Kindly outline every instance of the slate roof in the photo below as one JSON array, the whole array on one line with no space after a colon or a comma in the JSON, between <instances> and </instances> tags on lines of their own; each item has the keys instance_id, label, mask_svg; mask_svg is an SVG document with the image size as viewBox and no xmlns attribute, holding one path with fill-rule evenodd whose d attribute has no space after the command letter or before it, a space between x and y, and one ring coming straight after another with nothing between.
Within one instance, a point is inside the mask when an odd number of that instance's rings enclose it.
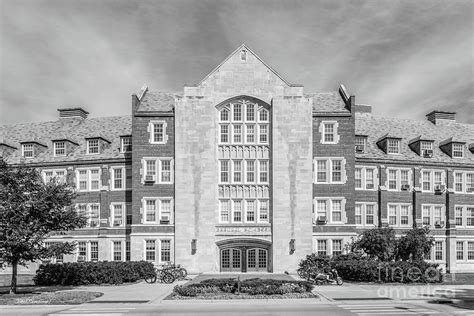
<instances>
[{"instance_id":1,"label":"slate roof","mask_svg":"<svg viewBox=\"0 0 474 316\"><path fill-rule=\"evenodd\" d=\"M308 94L304 95L308 98L312 98L313 104L313 112L330 113L351 113L346 107L344 102L341 96L338 91L333 91L331 92Z\"/></svg>"},{"instance_id":2,"label":"slate roof","mask_svg":"<svg viewBox=\"0 0 474 316\"><path fill-rule=\"evenodd\" d=\"M428 121L423 121L362 115L356 115L356 135L363 135L367 136L367 144L365 153L357 153L356 158L362 158L401 161L407 161L425 163L445 163L449 164L460 163L474 165L474 154L469 151L466 145L463 158L452 158L439 149L440 144L450 138L463 141L469 144L474 142L474 124L464 124L453 122L442 122L436 125ZM401 136L401 155L386 154L378 147L376 143L385 134ZM433 140L433 158L425 158L412 151L408 144L421 135L426 139Z\"/></svg>"},{"instance_id":3,"label":"slate roof","mask_svg":"<svg viewBox=\"0 0 474 316\"><path fill-rule=\"evenodd\" d=\"M147 91L142 98L138 107L137 111L140 112L154 111L161 112L174 112L175 102L176 98L180 96L180 94L176 93L163 92L151 91Z\"/></svg>"},{"instance_id":4,"label":"slate roof","mask_svg":"<svg viewBox=\"0 0 474 316\"><path fill-rule=\"evenodd\" d=\"M131 135L131 116L117 116L115 117L104 117L70 120L72 119L60 119L56 121L48 122L17 124L0 126L0 143L6 143L17 148L12 154L6 157L6 162L14 164L22 162L31 163L52 163L59 162L92 161L107 159L124 158L124 154L120 152L120 136ZM53 157L53 141L55 139L66 139L79 144L74 150L65 157ZM33 158L26 159L21 156L21 142L28 142L31 141L37 141L48 146L45 150ZM86 155L86 138L103 137L111 142L100 154L94 155Z\"/></svg>"}]
</instances>

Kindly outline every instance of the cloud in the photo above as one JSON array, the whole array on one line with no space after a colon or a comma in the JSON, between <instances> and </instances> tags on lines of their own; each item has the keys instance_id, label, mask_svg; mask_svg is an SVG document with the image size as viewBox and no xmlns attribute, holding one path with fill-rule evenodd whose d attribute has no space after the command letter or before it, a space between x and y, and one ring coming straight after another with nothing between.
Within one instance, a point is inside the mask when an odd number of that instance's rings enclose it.
<instances>
[{"instance_id":1,"label":"cloud","mask_svg":"<svg viewBox=\"0 0 474 316\"><path fill-rule=\"evenodd\" d=\"M13 2L2 1L1 38L1 53L0 122L11 123L56 119L58 106L83 105L95 116L130 114L130 96L145 82L154 90L180 91L183 85L198 82L241 43L246 43L261 57L291 82L304 84L307 92L335 90L342 81L359 102L373 105L375 114L384 115L423 118L424 114L435 108L458 111L460 121L473 123L472 5L470 1L388 1L269 1L194 1L188 0L166 1L85 0L73 1L45 0L31 1L22 0Z\"/></svg>"}]
</instances>

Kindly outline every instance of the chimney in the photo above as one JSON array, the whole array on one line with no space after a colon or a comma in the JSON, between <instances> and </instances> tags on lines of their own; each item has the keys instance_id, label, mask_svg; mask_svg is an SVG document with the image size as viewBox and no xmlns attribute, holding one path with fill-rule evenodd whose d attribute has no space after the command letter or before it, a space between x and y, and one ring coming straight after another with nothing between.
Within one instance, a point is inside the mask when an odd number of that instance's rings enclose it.
<instances>
[{"instance_id":1,"label":"chimney","mask_svg":"<svg viewBox=\"0 0 474 316\"><path fill-rule=\"evenodd\" d=\"M81 119L86 119L89 113L82 108L81 107L78 107L74 108L64 108L58 109L60 119L76 118Z\"/></svg>"},{"instance_id":2,"label":"chimney","mask_svg":"<svg viewBox=\"0 0 474 316\"><path fill-rule=\"evenodd\" d=\"M435 110L426 115L426 116L428 120L429 121L434 124L437 124L443 122L456 122L456 114L455 112L451 112Z\"/></svg>"}]
</instances>

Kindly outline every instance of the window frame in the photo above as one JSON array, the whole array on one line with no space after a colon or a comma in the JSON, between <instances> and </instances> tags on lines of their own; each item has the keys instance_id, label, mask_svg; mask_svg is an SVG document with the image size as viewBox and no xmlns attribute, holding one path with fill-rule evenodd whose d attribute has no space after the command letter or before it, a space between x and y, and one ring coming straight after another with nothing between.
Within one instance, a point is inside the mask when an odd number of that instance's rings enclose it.
<instances>
[{"instance_id":1,"label":"window frame","mask_svg":"<svg viewBox=\"0 0 474 316\"><path fill-rule=\"evenodd\" d=\"M97 192L101 190L102 186L102 168L100 167L94 167L84 168L80 167L82 168L76 168L75 172L76 174L76 188L78 192ZM80 177L79 175L80 171L86 171L87 177L87 188L83 190L81 189L80 188ZM92 170L98 170L98 181L99 181L97 189L91 189L92 187Z\"/></svg>"},{"instance_id":2,"label":"window frame","mask_svg":"<svg viewBox=\"0 0 474 316\"><path fill-rule=\"evenodd\" d=\"M404 228L408 228L413 226L413 205L410 203L396 203L391 202L387 203L387 217L389 225L389 226L393 227ZM402 207L408 207L408 220L407 224L402 224ZM394 224L390 224L390 217L394 215L390 215L391 206L396 206L396 210L395 214L396 218L396 223Z\"/></svg>"},{"instance_id":3,"label":"window frame","mask_svg":"<svg viewBox=\"0 0 474 316\"><path fill-rule=\"evenodd\" d=\"M98 138L94 138L90 139L87 139L86 142L87 149L86 154L89 155L99 155L101 152L100 139ZM97 147L97 152L91 152L91 148L94 148ZM97 146L91 146L91 142L97 142Z\"/></svg>"},{"instance_id":4,"label":"window frame","mask_svg":"<svg viewBox=\"0 0 474 316\"><path fill-rule=\"evenodd\" d=\"M343 157L313 157L313 168L314 172L313 174L314 184L336 184L338 185L347 183L346 164L346 159ZM333 181L333 172L334 174L333 165L333 161L341 161L341 181ZM318 171L318 161L325 161L325 173L326 181L318 181L318 173L320 173L323 171Z\"/></svg>"},{"instance_id":5,"label":"window frame","mask_svg":"<svg viewBox=\"0 0 474 316\"><path fill-rule=\"evenodd\" d=\"M361 214L360 213L361 218L361 222L359 225L355 219L355 225L359 227L378 227L379 216L378 215L378 203L376 202L368 202L356 201L354 211L355 209L355 215L358 216L356 212L357 206L360 206ZM367 207L368 205L373 206L373 223L371 224L367 223L367 218L368 214L367 211Z\"/></svg>"},{"instance_id":6,"label":"window frame","mask_svg":"<svg viewBox=\"0 0 474 316\"><path fill-rule=\"evenodd\" d=\"M407 174L408 179L408 183L407 183L412 189L413 185L413 171L411 168L397 167L387 167L386 170L386 187L387 191L403 191L401 190L402 182L402 171L408 171L408 176ZM396 172L396 180L395 178L396 184L396 188L391 190L390 185L390 170L395 170Z\"/></svg>"},{"instance_id":7,"label":"window frame","mask_svg":"<svg viewBox=\"0 0 474 316\"><path fill-rule=\"evenodd\" d=\"M54 141L53 144L53 156L56 157L64 157L68 154L67 153L66 141ZM58 149L61 149L65 152L62 154L58 154ZM58 145L61 144L63 145L63 148L58 148Z\"/></svg>"},{"instance_id":8,"label":"window frame","mask_svg":"<svg viewBox=\"0 0 474 316\"><path fill-rule=\"evenodd\" d=\"M333 197L313 197L313 225L317 225L317 217L322 216L323 210L319 209L320 202L325 201L325 208L324 212L326 219L326 225L330 225L332 224L337 225L346 224L347 220L346 205L347 201L345 197ZM341 215L341 220L337 221L333 220L333 215L334 211L333 204L334 201L340 201L341 209L340 211Z\"/></svg>"},{"instance_id":9,"label":"window frame","mask_svg":"<svg viewBox=\"0 0 474 316\"><path fill-rule=\"evenodd\" d=\"M465 153L464 146L465 148L464 144L460 143L455 143L454 141L451 145L451 157L454 159L464 158L464 151ZM460 155L455 155L455 153L460 153ZM456 151L455 147L456 147L459 146L459 147Z\"/></svg>"},{"instance_id":10,"label":"window frame","mask_svg":"<svg viewBox=\"0 0 474 316\"><path fill-rule=\"evenodd\" d=\"M355 190L374 191L378 190L379 183L378 172L378 168L375 166L370 166L356 165L354 171L354 181L356 182L357 178L356 177L356 173L357 169L361 169L361 187L359 188L355 185L354 184ZM367 170L372 170L373 174L372 173L373 188L369 189L368 187L367 189Z\"/></svg>"},{"instance_id":11,"label":"window frame","mask_svg":"<svg viewBox=\"0 0 474 316\"><path fill-rule=\"evenodd\" d=\"M367 144L367 136L363 136L357 135L356 134L354 142L355 146L362 146L363 150L362 149L362 153L364 153L366 152ZM361 140L362 140L362 144L357 142Z\"/></svg>"},{"instance_id":12,"label":"window frame","mask_svg":"<svg viewBox=\"0 0 474 316\"><path fill-rule=\"evenodd\" d=\"M173 225L174 221L173 222L174 212L174 205L175 205L173 197L143 197L141 205L143 210L142 217L142 224L149 225ZM163 213L165 213L162 206L162 201L169 201L170 203L169 220L167 224L161 224L162 220ZM148 213L147 212L147 201L154 201L155 205L155 221L148 221L147 218Z\"/></svg>"},{"instance_id":13,"label":"window frame","mask_svg":"<svg viewBox=\"0 0 474 316\"><path fill-rule=\"evenodd\" d=\"M164 120L150 120L148 125L149 139L149 143L152 144L166 144L168 139L167 130L167 122ZM163 139L160 141L155 139L155 125L162 125L162 134Z\"/></svg>"},{"instance_id":14,"label":"window frame","mask_svg":"<svg viewBox=\"0 0 474 316\"><path fill-rule=\"evenodd\" d=\"M126 223L126 212L127 214L126 203L124 202L111 202L110 205L110 227L125 227ZM115 207L119 204L122 210L121 224L119 225L115 225L115 215L116 210Z\"/></svg>"},{"instance_id":15,"label":"window frame","mask_svg":"<svg viewBox=\"0 0 474 316\"><path fill-rule=\"evenodd\" d=\"M340 139L340 137L338 133L338 122L334 120L328 121L324 120L326 121L321 121L320 126L320 131L321 135L320 142L322 144L338 144ZM326 127L332 125L332 131L333 132L329 133L326 131ZM326 140L326 135L332 135L332 140Z\"/></svg>"},{"instance_id":16,"label":"window frame","mask_svg":"<svg viewBox=\"0 0 474 316\"><path fill-rule=\"evenodd\" d=\"M80 210L81 206L84 206L85 209L83 211L86 213L84 214L87 218L87 222L84 228L85 229L96 229L100 228L101 224L100 222L101 220L101 206L99 202L96 202L92 203L75 203L74 207L77 213L83 210ZM97 206L97 224L98 225L94 226L91 225L93 217L92 216L92 206Z\"/></svg>"},{"instance_id":17,"label":"window frame","mask_svg":"<svg viewBox=\"0 0 474 316\"><path fill-rule=\"evenodd\" d=\"M400 155L401 153L401 139L395 138L387 138L386 149L387 147L387 154L394 155ZM392 152L391 149L395 148L393 146L389 146L391 145L390 142L396 142L397 144L397 150L396 152Z\"/></svg>"},{"instance_id":18,"label":"window frame","mask_svg":"<svg viewBox=\"0 0 474 316\"><path fill-rule=\"evenodd\" d=\"M126 189L126 170L125 166L114 166L110 167L110 190L113 191L121 191ZM115 179L116 181L115 174L115 170L121 170L122 175L121 180L120 178L122 184L121 187L117 188L115 185Z\"/></svg>"},{"instance_id":19,"label":"window frame","mask_svg":"<svg viewBox=\"0 0 474 316\"><path fill-rule=\"evenodd\" d=\"M122 136L121 139L121 148L120 152L123 153L131 153L133 149L132 136ZM130 142L129 144L125 144L125 142L126 140ZM127 146L129 146L129 150L126 150Z\"/></svg>"},{"instance_id":20,"label":"window frame","mask_svg":"<svg viewBox=\"0 0 474 316\"><path fill-rule=\"evenodd\" d=\"M474 180L474 171L462 170L454 170L453 173L453 190L455 193L470 194L474 194L474 189L470 192L466 191L468 190L468 185L470 188L468 181L468 175L470 175ZM461 175L461 181L459 182L456 177L457 175ZM459 183L461 186L461 190L457 190L457 186Z\"/></svg>"},{"instance_id":21,"label":"window frame","mask_svg":"<svg viewBox=\"0 0 474 316\"><path fill-rule=\"evenodd\" d=\"M436 228L436 220L437 222L436 210L440 208L441 209L440 214L440 220L438 220L444 224L442 225L446 225L446 206L443 204L423 203L421 204L422 220L422 225L424 226L428 226L432 228ZM428 217L428 216L425 216L424 210L427 210L425 209L429 209L429 213L428 211L429 217L429 224L424 224L424 219Z\"/></svg>"},{"instance_id":22,"label":"window frame","mask_svg":"<svg viewBox=\"0 0 474 316\"><path fill-rule=\"evenodd\" d=\"M35 148L33 143L24 143L26 144L22 144L22 157L28 159L36 158L35 157ZM31 152L31 156L27 156L26 157L25 152ZM31 151L29 148L27 151L26 147L31 147Z\"/></svg>"},{"instance_id":23,"label":"window frame","mask_svg":"<svg viewBox=\"0 0 474 316\"><path fill-rule=\"evenodd\" d=\"M441 181L440 185L444 185L446 188L446 171L441 169L421 169L420 172L420 180L421 190L422 192L431 193L435 192L435 186L439 184L436 183L436 173L441 173ZM424 184L428 182L423 178L424 174L429 174L429 189L428 190L424 188Z\"/></svg>"},{"instance_id":24,"label":"window frame","mask_svg":"<svg viewBox=\"0 0 474 316\"><path fill-rule=\"evenodd\" d=\"M455 204L454 207L454 215L455 223L457 223L457 219L461 218L461 225L456 225L457 228L467 229L469 230L474 229L474 204ZM470 208L472 213L472 216L468 216L468 212ZM457 210L461 210L461 216L458 216ZM473 225L468 225L469 222L473 223L471 224Z\"/></svg>"},{"instance_id":25,"label":"window frame","mask_svg":"<svg viewBox=\"0 0 474 316\"><path fill-rule=\"evenodd\" d=\"M64 172L64 175L61 181L61 177L57 179L59 183L66 183L67 181L67 169L42 169L41 172L42 178L44 183L47 183L46 178L46 174L47 172L51 172L53 173L53 177L51 178L55 178L59 177L57 175L58 172Z\"/></svg>"},{"instance_id":26,"label":"window frame","mask_svg":"<svg viewBox=\"0 0 474 316\"><path fill-rule=\"evenodd\" d=\"M124 261L125 257L125 242L122 240L111 240L111 261L120 262L120 261ZM120 243L120 260L116 260L115 257L116 252L115 245L116 243Z\"/></svg>"},{"instance_id":27,"label":"window frame","mask_svg":"<svg viewBox=\"0 0 474 316\"><path fill-rule=\"evenodd\" d=\"M174 184L174 157L143 157L141 161L142 161L142 168L141 181L143 185L148 172L147 161L154 161L154 184ZM170 181L162 181L162 175L163 171L162 166L162 161L170 161Z\"/></svg>"}]
</instances>

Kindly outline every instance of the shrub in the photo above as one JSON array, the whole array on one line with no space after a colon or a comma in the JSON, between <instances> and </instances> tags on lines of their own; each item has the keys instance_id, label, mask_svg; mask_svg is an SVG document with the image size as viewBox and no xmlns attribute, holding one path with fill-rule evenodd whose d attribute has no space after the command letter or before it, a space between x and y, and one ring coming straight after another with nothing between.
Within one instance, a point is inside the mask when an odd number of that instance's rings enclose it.
<instances>
[{"instance_id":1,"label":"shrub","mask_svg":"<svg viewBox=\"0 0 474 316\"><path fill-rule=\"evenodd\" d=\"M314 254L307 255L306 259L301 261L297 270L298 275L302 278L308 280L318 274L323 272L330 267L330 258L327 256L319 256L313 253Z\"/></svg>"},{"instance_id":2,"label":"shrub","mask_svg":"<svg viewBox=\"0 0 474 316\"><path fill-rule=\"evenodd\" d=\"M356 251L361 250L368 255L376 259L383 261L388 261L392 260L395 256L397 251L397 241L395 235L395 231L390 226L385 228L376 228L369 230L363 232L358 240L353 243L351 251Z\"/></svg>"},{"instance_id":3,"label":"shrub","mask_svg":"<svg viewBox=\"0 0 474 316\"><path fill-rule=\"evenodd\" d=\"M133 262L110 262L104 261L102 262L90 262L74 263L52 264L41 264L33 279L36 285L77 285L100 284L120 284L126 282L134 282L144 278L146 276L155 273L153 264L145 261Z\"/></svg>"}]
</instances>

